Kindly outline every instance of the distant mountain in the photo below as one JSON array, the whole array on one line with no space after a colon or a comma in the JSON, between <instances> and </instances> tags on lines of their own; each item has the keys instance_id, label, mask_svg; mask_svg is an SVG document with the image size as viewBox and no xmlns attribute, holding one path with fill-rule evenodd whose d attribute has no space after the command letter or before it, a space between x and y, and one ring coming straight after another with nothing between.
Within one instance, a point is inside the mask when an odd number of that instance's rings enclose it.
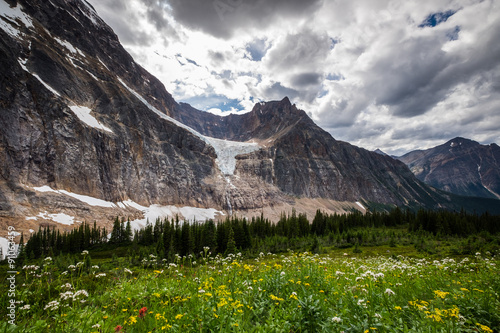
<instances>
[{"instance_id":1,"label":"distant mountain","mask_svg":"<svg viewBox=\"0 0 500 333\"><path fill-rule=\"evenodd\" d=\"M460 195L490 198L500 198L500 148L497 144L483 145L468 139L457 137L443 144L427 150L415 150L398 158L402 161L410 168L417 178L434 187L453 193Z\"/></svg>"},{"instance_id":2,"label":"distant mountain","mask_svg":"<svg viewBox=\"0 0 500 333\"><path fill-rule=\"evenodd\" d=\"M158 79L139 66L123 48L112 30L85 0L0 0L0 81L2 85L0 98L0 223L15 223L25 230L45 224L68 228L78 221L98 222L109 227L116 216L128 217L143 225L159 216L173 216L205 218L233 214L255 215L264 212L278 218L281 211L293 209L313 215L316 209L347 212L371 205L460 209L451 196L426 185L417 179L404 163L335 139L319 127L302 111L285 98L280 101L257 103L250 113L220 117L175 101Z\"/></svg>"}]
</instances>

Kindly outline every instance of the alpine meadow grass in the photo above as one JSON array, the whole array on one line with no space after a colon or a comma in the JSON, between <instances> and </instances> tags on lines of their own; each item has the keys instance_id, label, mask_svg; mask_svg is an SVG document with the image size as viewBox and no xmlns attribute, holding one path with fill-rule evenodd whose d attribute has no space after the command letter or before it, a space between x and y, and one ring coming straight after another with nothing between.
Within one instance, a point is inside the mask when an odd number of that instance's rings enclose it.
<instances>
[{"instance_id":1,"label":"alpine meadow grass","mask_svg":"<svg viewBox=\"0 0 500 333\"><path fill-rule=\"evenodd\" d=\"M145 257L139 266L132 266L125 260L116 260L93 263L88 252L81 253L78 263L65 266L61 259L43 258L33 264L24 266L18 275L16 326L2 322L0 332L292 332L498 332L500 328L500 282L497 256L488 253L450 258L432 259L407 257L402 255L364 256L354 253L332 252L327 254L295 253L291 251L280 255L263 253L251 260L240 255L211 256L208 247L198 256L176 256L174 262L163 261L151 254ZM3 291L2 304L7 304L7 299Z\"/></svg>"}]
</instances>

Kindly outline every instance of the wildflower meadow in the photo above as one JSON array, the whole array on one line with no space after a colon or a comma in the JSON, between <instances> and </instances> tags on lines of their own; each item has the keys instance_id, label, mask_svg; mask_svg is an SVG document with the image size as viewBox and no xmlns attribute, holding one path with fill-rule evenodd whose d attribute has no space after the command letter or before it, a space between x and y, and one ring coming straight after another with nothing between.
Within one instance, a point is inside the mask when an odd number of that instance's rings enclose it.
<instances>
[{"instance_id":1,"label":"wildflower meadow","mask_svg":"<svg viewBox=\"0 0 500 333\"><path fill-rule=\"evenodd\" d=\"M66 265L64 256L42 258L19 269L16 279L16 312L15 325L2 321L0 332L314 332L500 332L500 277L498 256L494 253L478 253L474 255L439 258L413 257L389 253L369 255L346 249L317 254L290 251L280 254L262 253L250 259L241 254L213 255L206 246L197 256L177 256L170 261L152 254L144 256L140 264L134 266L125 258L94 261L86 250L76 257L78 262ZM8 304L7 293L2 291L2 304ZM2 318L6 317L6 307L2 306Z\"/></svg>"}]
</instances>

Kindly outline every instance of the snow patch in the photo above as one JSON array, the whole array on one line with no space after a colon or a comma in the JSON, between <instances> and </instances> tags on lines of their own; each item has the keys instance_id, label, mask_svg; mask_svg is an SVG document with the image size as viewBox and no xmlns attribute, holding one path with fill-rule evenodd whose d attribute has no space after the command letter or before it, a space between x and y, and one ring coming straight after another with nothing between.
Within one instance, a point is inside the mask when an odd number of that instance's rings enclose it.
<instances>
[{"instance_id":1,"label":"snow patch","mask_svg":"<svg viewBox=\"0 0 500 333\"><path fill-rule=\"evenodd\" d=\"M74 198L88 204L92 206L97 206L102 207L113 208L117 207L115 203L96 198L84 195L74 193L63 190L55 190L50 187L46 185L41 187L36 187L32 188L36 191L41 192L52 192L66 195Z\"/></svg>"},{"instance_id":2,"label":"snow patch","mask_svg":"<svg viewBox=\"0 0 500 333\"><path fill-rule=\"evenodd\" d=\"M31 217L25 217L25 220L37 220L37 217L35 216Z\"/></svg>"},{"instance_id":3,"label":"snow patch","mask_svg":"<svg viewBox=\"0 0 500 333\"><path fill-rule=\"evenodd\" d=\"M81 55L81 56L85 57L84 53L80 50L67 41L54 37L55 40L61 45L67 49L72 53Z\"/></svg>"},{"instance_id":4,"label":"snow patch","mask_svg":"<svg viewBox=\"0 0 500 333\"><path fill-rule=\"evenodd\" d=\"M31 233L32 233L36 232L32 229L29 229L30 234Z\"/></svg>"},{"instance_id":5,"label":"snow patch","mask_svg":"<svg viewBox=\"0 0 500 333\"><path fill-rule=\"evenodd\" d=\"M366 210L366 209L360 202L356 202L356 204L364 210Z\"/></svg>"},{"instance_id":6,"label":"snow patch","mask_svg":"<svg viewBox=\"0 0 500 333\"><path fill-rule=\"evenodd\" d=\"M81 106L74 105L76 106L70 106L70 108L77 117L83 122L89 126L106 131L112 133L113 133L113 131L107 127L103 125L94 117L89 113L93 110L87 107Z\"/></svg>"},{"instance_id":7,"label":"snow patch","mask_svg":"<svg viewBox=\"0 0 500 333\"><path fill-rule=\"evenodd\" d=\"M225 175L230 175L234 174L236 163L235 157L240 154L246 154L257 150L261 147L257 143L249 142L240 142L224 140L205 136L182 123L172 118L160 111L149 103L140 95L132 89L127 86L119 77L118 79L122 85L152 111L160 117L178 126L187 130L202 140L210 145L215 149L217 156L216 162L221 172Z\"/></svg>"},{"instance_id":8,"label":"snow patch","mask_svg":"<svg viewBox=\"0 0 500 333\"><path fill-rule=\"evenodd\" d=\"M20 5L12 8L4 1L0 1L0 16L5 19L0 19L0 27L8 34L13 37L17 38L21 35L20 28L18 21L22 22L26 28L32 28L33 24L31 18L23 12L21 10Z\"/></svg>"},{"instance_id":9,"label":"snow patch","mask_svg":"<svg viewBox=\"0 0 500 333\"><path fill-rule=\"evenodd\" d=\"M62 213L50 214L46 211L37 215L37 216L42 218L44 219L51 220L58 223L66 225L70 225L74 224L75 220L76 219L72 216Z\"/></svg>"},{"instance_id":10,"label":"snow patch","mask_svg":"<svg viewBox=\"0 0 500 333\"><path fill-rule=\"evenodd\" d=\"M90 72L87 70L86 70L89 75L91 75L94 80L99 81L101 80L98 78Z\"/></svg>"},{"instance_id":11,"label":"snow patch","mask_svg":"<svg viewBox=\"0 0 500 333\"><path fill-rule=\"evenodd\" d=\"M128 200L123 202L124 205L140 210L144 213L144 218L130 221L132 230L138 230L144 228L148 222L153 225L155 225L157 219L172 218L178 215L185 220L182 220L188 222L194 221L199 222L205 221L208 219L214 219L217 214L224 215L222 212L212 208L201 208L185 206L186 207L179 207L170 205L164 206L154 204L148 207L140 205L130 200Z\"/></svg>"}]
</instances>

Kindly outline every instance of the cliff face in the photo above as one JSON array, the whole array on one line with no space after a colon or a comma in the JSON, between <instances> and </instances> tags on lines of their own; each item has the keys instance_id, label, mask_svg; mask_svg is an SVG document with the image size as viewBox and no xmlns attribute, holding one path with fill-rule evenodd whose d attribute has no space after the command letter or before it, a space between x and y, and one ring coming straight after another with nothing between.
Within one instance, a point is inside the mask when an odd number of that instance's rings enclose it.
<instances>
[{"instance_id":1,"label":"cliff face","mask_svg":"<svg viewBox=\"0 0 500 333\"><path fill-rule=\"evenodd\" d=\"M461 195L491 198L500 198L500 148L497 144L483 145L471 140L458 137L449 141L442 145L430 149L424 150L414 151L398 158L407 164L417 178L434 187L450 192Z\"/></svg>"},{"instance_id":2,"label":"cliff face","mask_svg":"<svg viewBox=\"0 0 500 333\"><path fill-rule=\"evenodd\" d=\"M91 222L99 216L109 222L115 215L139 217L152 205L170 205L212 208L228 213L269 208L291 207L305 200L312 209L322 208L306 200L326 200L331 208L333 201L349 202L339 210L351 210L361 200L390 204L435 207L446 205L449 199L418 181L403 163L336 140L316 125L305 112L296 108L288 99L258 104L248 114L219 117L176 102L159 81L137 64L121 46L115 34L97 15L91 6L82 0L23 0L6 2L2 2L0 20L0 106L1 110L0 125L0 215L7 219L33 216L33 220L42 221L47 214L61 211ZM76 194L95 198L83 199Z\"/></svg>"},{"instance_id":3,"label":"cliff face","mask_svg":"<svg viewBox=\"0 0 500 333\"><path fill-rule=\"evenodd\" d=\"M199 195L207 191L201 180L213 172L215 152L210 146L188 131L168 121L159 121L158 116L123 86L129 85L144 95L156 93L162 102L156 105L166 114L172 99L157 80L135 63L121 47L112 31L87 7L79 1L42 1L31 1L18 3L16 9L22 8L31 19L32 26L19 26L20 34L16 37L1 30L0 57L2 115L0 119L1 133L1 149L2 177L10 188L16 184L35 185L48 185L54 188L67 189L111 201L118 201L129 198L139 203L162 202L188 203L208 195ZM84 27L89 32L81 33Z\"/></svg>"}]
</instances>

